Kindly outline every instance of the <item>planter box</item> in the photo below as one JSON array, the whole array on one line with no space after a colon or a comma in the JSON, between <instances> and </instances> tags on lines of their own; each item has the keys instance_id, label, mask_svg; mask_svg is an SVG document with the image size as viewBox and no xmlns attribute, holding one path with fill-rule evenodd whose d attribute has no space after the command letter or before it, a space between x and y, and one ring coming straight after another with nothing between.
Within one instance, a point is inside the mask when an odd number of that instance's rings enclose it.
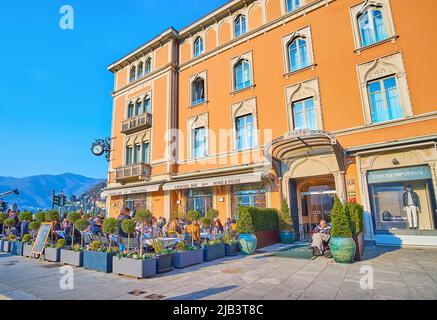
<instances>
[{"instance_id":1,"label":"planter box","mask_svg":"<svg viewBox=\"0 0 437 320\"><path fill-rule=\"evenodd\" d=\"M280 242L279 235L279 231L260 231L255 233L255 234L257 238L257 249L263 248Z\"/></svg>"},{"instance_id":2,"label":"planter box","mask_svg":"<svg viewBox=\"0 0 437 320\"><path fill-rule=\"evenodd\" d=\"M216 244L218 245L206 246L204 248L203 255L204 261L209 261L225 257L225 245L223 244Z\"/></svg>"},{"instance_id":3,"label":"planter box","mask_svg":"<svg viewBox=\"0 0 437 320\"><path fill-rule=\"evenodd\" d=\"M114 255L113 260L113 273L140 278L145 278L155 276L157 271L157 267L156 258L150 258L143 260L134 259L122 257L120 258Z\"/></svg>"},{"instance_id":4,"label":"planter box","mask_svg":"<svg viewBox=\"0 0 437 320\"><path fill-rule=\"evenodd\" d=\"M107 273L111 273L113 268L113 257L116 256L116 253L112 253L92 251L83 251L83 267L86 269L90 269L98 271Z\"/></svg>"},{"instance_id":5,"label":"planter box","mask_svg":"<svg viewBox=\"0 0 437 320\"><path fill-rule=\"evenodd\" d=\"M157 273L162 273L171 271L173 269L172 264L172 254L165 254L167 255L162 255L156 256L156 265Z\"/></svg>"},{"instance_id":6,"label":"planter box","mask_svg":"<svg viewBox=\"0 0 437 320\"><path fill-rule=\"evenodd\" d=\"M234 256L239 254L238 242L235 243L229 244L225 244L225 255L228 256Z\"/></svg>"},{"instance_id":7,"label":"planter box","mask_svg":"<svg viewBox=\"0 0 437 320\"><path fill-rule=\"evenodd\" d=\"M32 244L28 244L27 243L23 244L23 251L22 255L25 257L29 257L30 256L33 245Z\"/></svg>"},{"instance_id":8,"label":"planter box","mask_svg":"<svg viewBox=\"0 0 437 320\"><path fill-rule=\"evenodd\" d=\"M23 248L23 243L20 241L11 241L10 244L10 253L14 255L22 256Z\"/></svg>"},{"instance_id":9,"label":"planter box","mask_svg":"<svg viewBox=\"0 0 437 320\"><path fill-rule=\"evenodd\" d=\"M44 260L52 262L58 262L60 261L60 257L61 249L56 248L46 247L44 251Z\"/></svg>"},{"instance_id":10,"label":"planter box","mask_svg":"<svg viewBox=\"0 0 437 320\"><path fill-rule=\"evenodd\" d=\"M172 265L176 268L184 268L192 265L199 264L203 262L203 250L204 249L200 248L199 249L188 251L174 253L172 256Z\"/></svg>"},{"instance_id":11,"label":"planter box","mask_svg":"<svg viewBox=\"0 0 437 320\"><path fill-rule=\"evenodd\" d=\"M1 240L1 251L5 252L9 252L10 250L10 241L5 240Z\"/></svg>"},{"instance_id":12,"label":"planter box","mask_svg":"<svg viewBox=\"0 0 437 320\"><path fill-rule=\"evenodd\" d=\"M77 252L72 250L62 249L61 252L60 262L64 264L66 264L78 267L82 267L83 265L83 251L77 251Z\"/></svg>"},{"instance_id":13,"label":"planter box","mask_svg":"<svg viewBox=\"0 0 437 320\"><path fill-rule=\"evenodd\" d=\"M358 235L359 236L354 236L353 239L356 245L356 251L354 260L357 261L361 261L365 249L364 232L363 232Z\"/></svg>"}]
</instances>

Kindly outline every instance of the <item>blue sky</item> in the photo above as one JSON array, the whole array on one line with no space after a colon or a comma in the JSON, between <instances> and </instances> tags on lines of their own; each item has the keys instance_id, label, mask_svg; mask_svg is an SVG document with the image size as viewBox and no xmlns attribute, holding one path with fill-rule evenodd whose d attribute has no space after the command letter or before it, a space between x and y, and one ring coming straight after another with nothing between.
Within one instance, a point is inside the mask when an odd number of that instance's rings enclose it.
<instances>
[{"instance_id":1,"label":"blue sky","mask_svg":"<svg viewBox=\"0 0 437 320\"><path fill-rule=\"evenodd\" d=\"M61 0L16 0L0 2L0 57L2 74L0 80L0 176L21 177L40 174L58 174L68 172L99 178L106 177L107 163L103 156L98 158L91 154L89 145L97 138L109 136L110 132L112 104L110 94L113 84L113 75L107 71L107 66L171 26L179 30L228 1L223 0ZM63 30L59 27L60 9L64 5L71 5L74 10L74 30Z\"/></svg>"}]
</instances>

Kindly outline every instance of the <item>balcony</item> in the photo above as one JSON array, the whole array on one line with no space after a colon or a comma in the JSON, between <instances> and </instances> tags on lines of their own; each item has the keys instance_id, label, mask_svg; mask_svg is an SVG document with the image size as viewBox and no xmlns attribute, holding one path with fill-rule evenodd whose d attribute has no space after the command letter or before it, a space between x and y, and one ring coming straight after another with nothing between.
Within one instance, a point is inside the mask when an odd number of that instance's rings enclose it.
<instances>
[{"instance_id":1,"label":"balcony","mask_svg":"<svg viewBox=\"0 0 437 320\"><path fill-rule=\"evenodd\" d=\"M119 167L115 169L116 173L115 178L117 183L118 182L130 181L139 180L146 180L150 178L151 171L151 167L149 164L145 163L139 163L135 164Z\"/></svg>"},{"instance_id":2,"label":"balcony","mask_svg":"<svg viewBox=\"0 0 437 320\"><path fill-rule=\"evenodd\" d=\"M122 122L122 127L121 132L125 134L129 134L138 131L150 128L152 125L152 114L148 113L145 113L140 115L133 118L131 118Z\"/></svg>"}]
</instances>

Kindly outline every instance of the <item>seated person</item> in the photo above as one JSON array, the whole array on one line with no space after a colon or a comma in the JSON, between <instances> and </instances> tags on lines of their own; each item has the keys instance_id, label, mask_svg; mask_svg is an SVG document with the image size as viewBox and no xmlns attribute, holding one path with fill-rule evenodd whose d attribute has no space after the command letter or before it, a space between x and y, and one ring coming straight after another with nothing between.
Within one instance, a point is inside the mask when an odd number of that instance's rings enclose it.
<instances>
[{"instance_id":1,"label":"seated person","mask_svg":"<svg viewBox=\"0 0 437 320\"><path fill-rule=\"evenodd\" d=\"M179 224L179 222L177 218L176 218L169 223L166 232L168 236L168 237L172 237L177 238L177 235L182 233L182 230Z\"/></svg>"},{"instance_id":2,"label":"seated person","mask_svg":"<svg viewBox=\"0 0 437 320\"><path fill-rule=\"evenodd\" d=\"M200 242L200 228L199 221L193 221L192 223L188 224L185 228L185 232L191 236L192 236L193 242Z\"/></svg>"},{"instance_id":3,"label":"seated person","mask_svg":"<svg viewBox=\"0 0 437 320\"><path fill-rule=\"evenodd\" d=\"M325 221L327 220L321 219L319 225L315 227L313 231L311 247L313 250L313 254L316 256L323 255L325 252L325 248L324 244L329 243L331 236L330 237L330 232L331 226Z\"/></svg>"}]
</instances>

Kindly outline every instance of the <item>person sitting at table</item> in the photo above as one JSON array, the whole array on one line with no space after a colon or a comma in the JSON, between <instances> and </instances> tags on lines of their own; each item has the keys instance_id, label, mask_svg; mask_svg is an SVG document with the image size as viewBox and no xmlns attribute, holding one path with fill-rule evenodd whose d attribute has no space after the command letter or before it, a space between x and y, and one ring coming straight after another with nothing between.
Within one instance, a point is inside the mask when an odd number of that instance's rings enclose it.
<instances>
[{"instance_id":1,"label":"person sitting at table","mask_svg":"<svg viewBox=\"0 0 437 320\"><path fill-rule=\"evenodd\" d=\"M221 223L220 219L216 219L213 226L211 230L211 234L214 236L218 234L222 234L224 231L224 229Z\"/></svg>"},{"instance_id":2,"label":"person sitting at table","mask_svg":"<svg viewBox=\"0 0 437 320\"><path fill-rule=\"evenodd\" d=\"M62 230L64 230L64 239L66 240L66 244L69 245L71 245L71 237L73 224L69 221L65 223L66 227ZM75 228L74 227L73 240L73 244L78 243L80 243L81 235L79 231Z\"/></svg>"},{"instance_id":3,"label":"person sitting at table","mask_svg":"<svg viewBox=\"0 0 437 320\"><path fill-rule=\"evenodd\" d=\"M192 221L189 225L188 223L183 231L191 236L194 243L199 243L200 241L200 235L201 231L200 228L200 224L198 220L194 221Z\"/></svg>"},{"instance_id":4,"label":"person sitting at table","mask_svg":"<svg viewBox=\"0 0 437 320\"><path fill-rule=\"evenodd\" d=\"M92 225L91 228L91 233L94 235L103 235L102 228L102 226L104 218L103 214L99 214L94 220Z\"/></svg>"},{"instance_id":5,"label":"person sitting at table","mask_svg":"<svg viewBox=\"0 0 437 320\"><path fill-rule=\"evenodd\" d=\"M168 237L175 237L175 238L180 234L182 233L182 230L180 226L177 218L175 218L169 223L167 228L166 231Z\"/></svg>"}]
</instances>

